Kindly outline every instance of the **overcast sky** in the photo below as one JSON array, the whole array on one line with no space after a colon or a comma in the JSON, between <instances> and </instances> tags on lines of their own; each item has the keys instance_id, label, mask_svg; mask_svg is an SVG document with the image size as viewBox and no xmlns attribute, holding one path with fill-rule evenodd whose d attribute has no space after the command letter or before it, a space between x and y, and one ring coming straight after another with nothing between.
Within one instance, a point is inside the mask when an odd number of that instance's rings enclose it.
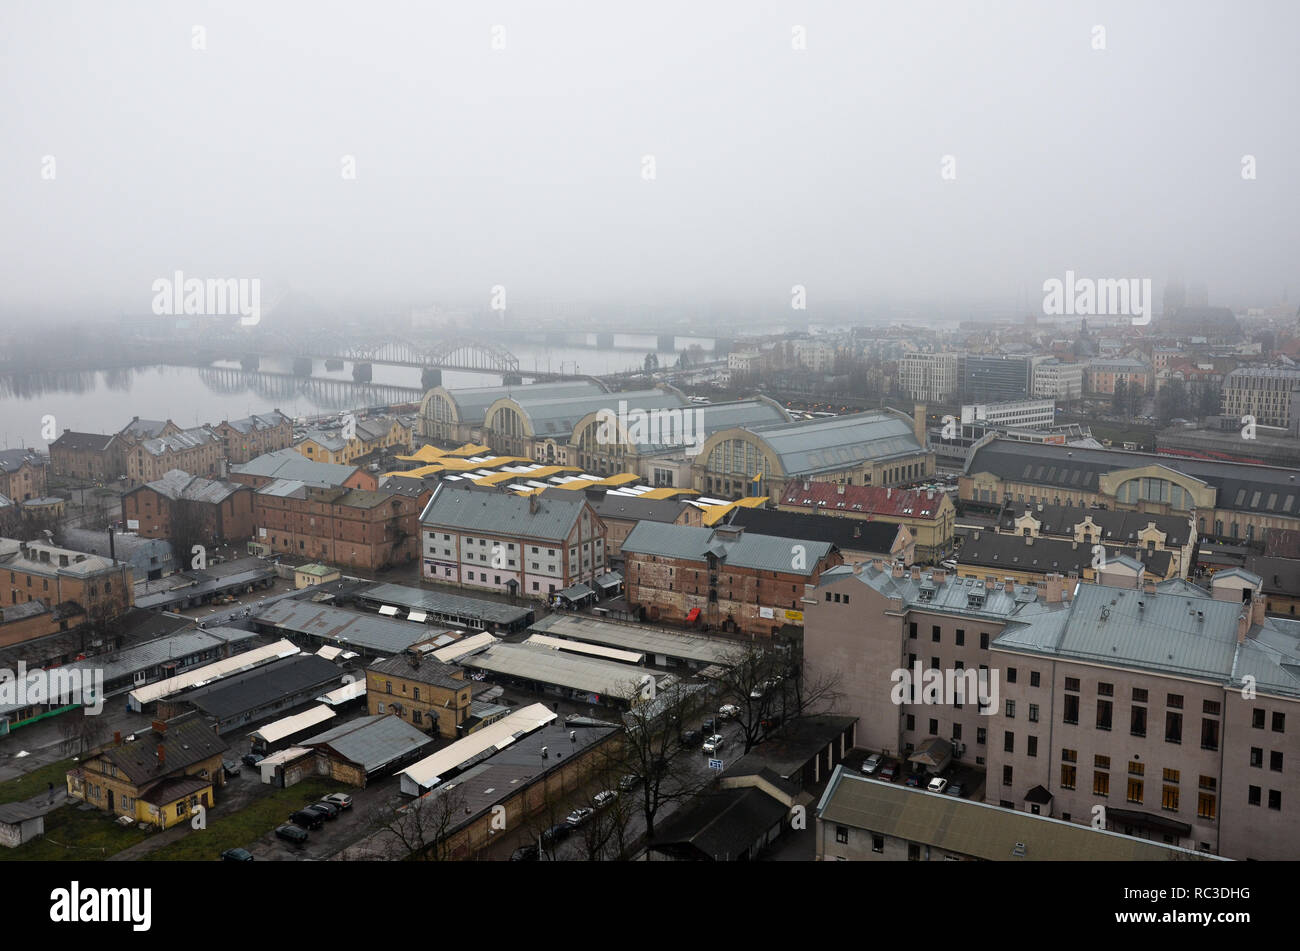
<instances>
[{"instance_id":1,"label":"overcast sky","mask_svg":"<svg viewBox=\"0 0 1300 951\"><path fill-rule=\"evenodd\" d=\"M331 301L482 300L503 284L514 307L534 299L770 298L788 307L791 284L806 285L811 316L819 298L1037 297L1050 276L1151 277L1158 291L1171 272L1208 285L1213 303L1248 305L1298 297L1300 5L1293 2L945 2L941 3L621 2L141 2L4 0L0 15L0 317L149 313L152 281L181 269L187 277L259 277L265 285ZM1242 156L1255 156L1257 180L1242 179ZM941 177L943 156L955 158L955 181ZM795 26L805 29L806 49L792 49ZM344 178L344 156L355 157L355 179ZM643 178L644 156L654 156L654 180Z\"/></svg>"}]
</instances>

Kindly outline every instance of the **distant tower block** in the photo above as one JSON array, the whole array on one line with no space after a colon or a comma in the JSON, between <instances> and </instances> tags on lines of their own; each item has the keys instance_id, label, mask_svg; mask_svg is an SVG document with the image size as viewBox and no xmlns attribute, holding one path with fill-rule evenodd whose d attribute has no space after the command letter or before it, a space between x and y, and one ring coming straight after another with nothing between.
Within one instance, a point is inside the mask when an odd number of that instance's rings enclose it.
<instances>
[{"instance_id":1,"label":"distant tower block","mask_svg":"<svg viewBox=\"0 0 1300 951\"><path fill-rule=\"evenodd\" d=\"M434 367L427 367L422 370L421 383L423 389L428 390L442 385L442 371Z\"/></svg>"},{"instance_id":2,"label":"distant tower block","mask_svg":"<svg viewBox=\"0 0 1300 951\"><path fill-rule=\"evenodd\" d=\"M372 364L367 362L363 363L354 363L352 371L354 381L359 382L370 382L372 378Z\"/></svg>"}]
</instances>

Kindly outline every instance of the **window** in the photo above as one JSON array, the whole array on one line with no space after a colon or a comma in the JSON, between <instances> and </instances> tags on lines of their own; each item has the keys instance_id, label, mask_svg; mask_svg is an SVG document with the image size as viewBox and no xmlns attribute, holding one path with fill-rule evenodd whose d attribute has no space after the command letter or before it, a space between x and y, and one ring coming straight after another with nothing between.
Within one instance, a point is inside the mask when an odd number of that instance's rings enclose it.
<instances>
[{"instance_id":1,"label":"window","mask_svg":"<svg viewBox=\"0 0 1300 951\"><path fill-rule=\"evenodd\" d=\"M1011 786L1013 783L1013 768L1009 765L1004 765L1002 783L1005 786Z\"/></svg>"},{"instance_id":2,"label":"window","mask_svg":"<svg viewBox=\"0 0 1300 951\"><path fill-rule=\"evenodd\" d=\"M964 637L965 633L964 629L957 629L955 633L955 642L957 646L964 646Z\"/></svg>"},{"instance_id":3,"label":"window","mask_svg":"<svg viewBox=\"0 0 1300 951\"><path fill-rule=\"evenodd\" d=\"M1064 697L1063 720L1064 724L1078 724L1079 706L1079 696L1067 695Z\"/></svg>"},{"instance_id":4,"label":"window","mask_svg":"<svg viewBox=\"0 0 1300 951\"><path fill-rule=\"evenodd\" d=\"M1039 704L1028 704L1028 720L1031 722L1039 722Z\"/></svg>"},{"instance_id":5,"label":"window","mask_svg":"<svg viewBox=\"0 0 1300 951\"><path fill-rule=\"evenodd\" d=\"M1166 717L1165 741L1170 743L1181 744L1182 732L1182 718L1181 714L1171 712L1167 712Z\"/></svg>"},{"instance_id":6,"label":"window","mask_svg":"<svg viewBox=\"0 0 1300 951\"><path fill-rule=\"evenodd\" d=\"M1007 670L1007 683L1016 683L1017 679L1017 669L1013 667L1009 667Z\"/></svg>"},{"instance_id":7,"label":"window","mask_svg":"<svg viewBox=\"0 0 1300 951\"><path fill-rule=\"evenodd\" d=\"M1270 756L1270 768L1272 771L1283 772L1283 754L1279 751L1271 751Z\"/></svg>"},{"instance_id":8,"label":"window","mask_svg":"<svg viewBox=\"0 0 1300 951\"><path fill-rule=\"evenodd\" d=\"M1252 785L1248 787L1248 805L1257 806L1261 805L1261 787Z\"/></svg>"},{"instance_id":9,"label":"window","mask_svg":"<svg viewBox=\"0 0 1300 951\"><path fill-rule=\"evenodd\" d=\"M932 627L932 641L937 643L941 641L941 626L936 625Z\"/></svg>"},{"instance_id":10,"label":"window","mask_svg":"<svg viewBox=\"0 0 1300 951\"><path fill-rule=\"evenodd\" d=\"M1015 718L1015 701L1007 700L1005 708L1005 714L1007 718Z\"/></svg>"},{"instance_id":11,"label":"window","mask_svg":"<svg viewBox=\"0 0 1300 951\"><path fill-rule=\"evenodd\" d=\"M908 861L920 861L920 848L919 844L913 843L908 843Z\"/></svg>"},{"instance_id":12,"label":"window","mask_svg":"<svg viewBox=\"0 0 1300 951\"><path fill-rule=\"evenodd\" d=\"M1219 746L1219 721L1214 719L1207 718L1203 718L1202 723L1201 748L1205 750L1218 750Z\"/></svg>"},{"instance_id":13,"label":"window","mask_svg":"<svg viewBox=\"0 0 1300 951\"><path fill-rule=\"evenodd\" d=\"M1062 762L1066 762L1073 763L1077 762L1077 750L1062 748Z\"/></svg>"},{"instance_id":14,"label":"window","mask_svg":"<svg viewBox=\"0 0 1300 951\"><path fill-rule=\"evenodd\" d=\"M1094 781L1093 794L1104 798L1109 796L1109 773L1101 771L1094 771Z\"/></svg>"},{"instance_id":15,"label":"window","mask_svg":"<svg viewBox=\"0 0 1300 951\"><path fill-rule=\"evenodd\" d=\"M1131 708L1131 723L1130 730L1132 736L1145 737L1147 733L1147 711L1145 707L1135 706Z\"/></svg>"},{"instance_id":16,"label":"window","mask_svg":"<svg viewBox=\"0 0 1300 951\"><path fill-rule=\"evenodd\" d=\"M1148 693L1146 689L1140 688L1132 688L1132 701L1135 703L1148 703Z\"/></svg>"},{"instance_id":17,"label":"window","mask_svg":"<svg viewBox=\"0 0 1300 951\"><path fill-rule=\"evenodd\" d=\"M1269 790L1268 807L1273 810L1280 810L1281 806L1281 792L1278 790Z\"/></svg>"},{"instance_id":18,"label":"window","mask_svg":"<svg viewBox=\"0 0 1300 951\"><path fill-rule=\"evenodd\" d=\"M1031 671L1030 676L1030 683L1031 687L1040 687L1040 673L1037 671Z\"/></svg>"},{"instance_id":19,"label":"window","mask_svg":"<svg viewBox=\"0 0 1300 951\"><path fill-rule=\"evenodd\" d=\"M1010 753L1014 752L1014 733L1007 730L1004 734L1004 751Z\"/></svg>"},{"instance_id":20,"label":"window","mask_svg":"<svg viewBox=\"0 0 1300 951\"><path fill-rule=\"evenodd\" d=\"M1137 761L1129 761L1128 766L1128 771L1131 775L1140 776L1144 776L1144 764Z\"/></svg>"},{"instance_id":21,"label":"window","mask_svg":"<svg viewBox=\"0 0 1300 951\"><path fill-rule=\"evenodd\" d=\"M1253 708L1252 727L1256 729L1264 729L1265 723L1265 711L1261 708Z\"/></svg>"},{"instance_id":22,"label":"window","mask_svg":"<svg viewBox=\"0 0 1300 951\"><path fill-rule=\"evenodd\" d=\"M980 649L984 650L988 650L989 641L989 637L988 633L980 633Z\"/></svg>"},{"instance_id":23,"label":"window","mask_svg":"<svg viewBox=\"0 0 1300 951\"><path fill-rule=\"evenodd\" d=\"M1197 816L1201 818L1212 820L1216 818L1216 797L1213 793L1198 792L1198 807Z\"/></svg>"},{"instance_id":24,"label":"window","mask_svg":"<svg viewBox=\"0 0 1300 951\"><path fill-rule=\"evenodd\" d=\"M909 639L917 639L917 634L918 626L915 622L909 623Z\"/></svg>"},{"instance_id":25,"label":"window","mask_svg":"<svg viewBox=\"0 0 1300 951\"><path fill-rule=\"evenodd\" d=\"M982 745L986 743L987 731L985 727L977 727L977 743Z\"/></svg>"},{"instance_id":26,"label":"window","mask_svg":"<svg viewBox=\"0 0 1300 951\"><path fill-rule=\"evenodd\" d=\"M1063 763L1061 767L1061 777L1060 784L1061 788L1072 790L1076 788L1076 766Z\"/></svg>"},{"instance_id":27,"label":"window","mask_svg":"<svg viewBox=\"0 0 1300 951\"><path fill-rule=\"evenodd\" d=\"M848 843L848 830L846 826L836 826L836 839L837 843L844 844Z\"/></svg>"},{"instance_id":28,"label":"window","mask_svg":"<svg viewBox=\"0 0 1300 951\"><path fill-rule=\"evenodd\" d=\"M872 834L872 851L875 853L883 853L884 847L884 838L880 835Z\"/></svg>"},{"instance_id":29,"label":"window","mask_svg":"<svg viewBox=\"0 0 1300 951\"><path fill-rule=\"evenodd\" d=\"M1112 706L1111 701L1103 700L1097 700L1096 729L1110 731L1112 722Z\"/></svg>"},{"instance_id":30,"label":"window","mask_svg":"<svg viewBox=\"0 0 1300 951\"><path fill-rule=\"evenodd\" d=\"M1262 768L1263 760L1263 748L1251 747L1250 752L1249 766L1257 768Z\"/></svg>"},{"instance_id":31,"label":"window","mask_svg":"<svg viewBox=\"0 0 1300 951\"><path fill-rule=\"evenodd\" d=\"M905 729L912 732L915 728L915 716L912 714L907 714L905 721Z\"/></svg>"},{"instance_id":32,"label":"window","mask_svg":"<svg viewBox=\"0 0 1300 951\"><path fill-rule=\"evenodd\" d=\"M1064 688L1067 691L1071 691L1078 692L1080 689L1080 681L1076 678L1066 677Z\"/></svg>"},{"instance_id":33,"label":"window","mask_svg":"<svg viewBox=\"0 0 1300 951\"><path fill-rule=\"evenodd\" d=\"M1183 709L1183 696L1175 694L1167 694L1167 706L1174 709Z\"/></svg>"},{"instance_id":34,"label":"window","mask_svg":"<svg viewBox=\"0 0 1300 951\"><path fill-rule=\"evenodd\" d=\"M1179 790L1177 786L1162 786L1162 809L1169 811L1177 811L1179 808Z\"/></svg>"},{"instance_id":35,"label":"window","mask_svg":"<svg viewBox=\"0 0 1300 951\"><path fill-rule=\"evenodd\" d=\"M1163 780L1167 783L1178 784L1180 781L1180 771L1174 769L1166 768L1163 771Z\"/></svg>"},{"instance_id":36,"label":"window","mask_svg":"<svg viewBox=\"0 0 1300 951\"><path fill-rule=\"evenodd\" d=\"M1285 714L1278 712L1274 712L1272 715L1272 732L1283 733L1284 729Z\"/></svg>"},{"instance_id":37,"label":"window","mask_svg":"<svg viewBox=\"0 0 1300 951\"><path fill-rule=\"evenodd\" d=\"M1219 701L1204 700L1203 703L1203 714L1214 716L1220 716L1221 708Z\"/></svg>"},{"instance_id":38,"label":"window","mask_svg":"<svg viewBox=\"0 0 1300 951\"><path fill-rule=\"evenodd\" d=\"M1037 737L1032 735L1027 738L1027 755L1033 757L1037 757Z\"/></svg>"},{"instance_id":39,"label":"window","mask_svg":"<svg viewBox=\"0 0 1300 951\"><path fill-rule=\"evenodd\" d=\"M1097 688L1098 696L1103 697L1113 697L1113 684L1107 683L1099 683Z\"/></svg>"},{"instance_id":40,"label":"window","mask_svg":"<svg viewBox=\"0 0 1300 951\"><path fill-rule=\"evenodd\" d=\"M1143 780L1130 778L1127 785L1127 802L1138 804L1143 804Z\"/></svg>"},{"instance_id":41,"label":"window","mask_svg":"<svg viewBox=\"0 0 1300 951\"><path fill-rule=\"evenodd\" d=\"M933 718L928 721L929 730L929 734L933 736L938 736L938 720Z\"/></svg>"}]
</instances>

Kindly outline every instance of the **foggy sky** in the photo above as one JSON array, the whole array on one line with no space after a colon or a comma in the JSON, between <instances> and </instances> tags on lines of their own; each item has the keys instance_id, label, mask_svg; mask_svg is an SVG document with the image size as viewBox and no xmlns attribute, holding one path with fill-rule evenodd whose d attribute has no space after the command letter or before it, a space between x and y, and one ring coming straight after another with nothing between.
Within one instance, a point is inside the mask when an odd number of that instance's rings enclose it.
<instances>
[{"instance_id":1,"label":"foggy sky","mask_svg":"<svg viewBox=\"0 0 1300 951\"><path fill-rule=\"evenodd\" d=\"M1172 273L1208 285L1212 304L1262 305L1297 292L1299 5L1287 2L944 3L614 2L60 2L5 0L0 22L0 319L149 312L152 282L160 276L247 277L330 302L487 301L492 285L505 285L511 307L534 300L748 298L788 308L791 284L807 286L809 315L826 298L1041 300L1041 282L1071 270L1089 277L1152 277L1157 290ZM1242 181L1242 155L1256 156L1258 180ZM941 180L942 156L955 156L957 180ZM806 28L807 50L791 49L793 26ZM642 180L642 156L654 155L657 179ZM356 180L341 177L342 156L355 156ZM1106 50L1092 50L1094 24L1105 26ZM206 29L206 50L192 49L192 26ZM57 178L41 180L43 157L55 157ZM504 26L505 50L491 49L493 26Z\"/></svg>"}]
</instances>

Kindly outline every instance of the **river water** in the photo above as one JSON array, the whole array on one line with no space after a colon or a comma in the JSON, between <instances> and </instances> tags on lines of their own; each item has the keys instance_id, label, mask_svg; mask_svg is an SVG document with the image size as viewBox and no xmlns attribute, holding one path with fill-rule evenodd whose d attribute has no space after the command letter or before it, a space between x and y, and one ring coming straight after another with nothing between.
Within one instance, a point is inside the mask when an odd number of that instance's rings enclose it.
<instances>
[{"instance_id":1,"label":"river water","mask_svg":"<svg viewBox=\"0 0 1300 951\"><path fill-rule=\"evenodd\" d=\"M311 381L293 380L292 358L262 358L257 374L243 374L238 363L220 362L211 369L177 366L150 366L98 371L38 372L0 376L0 449L24 446L47 449L46 433L60 434L64 429L100 433L117 432L135 416L150 419L171 419L184 428L278 409L294 418L382 402L363 398L361 391L345 386L313 385L322 381L352 382L352 365L345 362L342 369L327 371L322 360L314 361ZM529 370L602 375L642 367L646 353L638 351L512 346L526 380ZM372 363L372 383L417 388L421 387L421 369ZM500 374L443 370L443 384L452 388L500 385ZM658 353L661 366L671 366L678 356L673 352Z\"/></svg>"}]
</instances>

